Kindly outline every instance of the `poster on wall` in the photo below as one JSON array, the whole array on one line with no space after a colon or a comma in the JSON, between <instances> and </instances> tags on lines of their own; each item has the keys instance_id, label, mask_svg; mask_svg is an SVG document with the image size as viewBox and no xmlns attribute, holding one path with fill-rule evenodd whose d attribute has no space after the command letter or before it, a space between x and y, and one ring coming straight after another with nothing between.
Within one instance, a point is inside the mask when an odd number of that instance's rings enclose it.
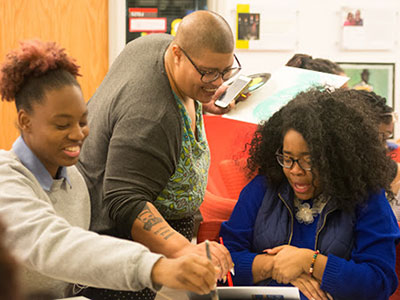
<instances>
[{"instance_id":1,"label":"poster on wall","mask_svg":"<svg viewBox=\"0 0 400 300\"><path fill-rule=\"evenodd\" d=\"M396 41L395 32L398 12L393 9L387 8L379 8L347 7L342 7L340 14L340 26L342 29L342 48L345 50L391 50L394 48Z\"/></svg>"},{"instance_id":2,"label":"poster on wall","mask_svg":"<svg viewBox=\"0 0 400 300\"><path fill-rule=\"evenodd\" d=\"M234 13L236 32L236 47L240 49L259 50L295 50L297 43L297 30L298 26L297 10L287 4L277 4L269 6L265 4L257 4L257 1L251 4L237 4Z\"/></svg>"},{"instance_id":3,"label":"poster on wall","mask_svg":"<svg viewBox=\"0 0 400 300\"><path fill-rule=\"evenodd\" d=\"M260 14L258 13L238 13L238 40L259 40L260 38Z\"/></svg>"},{"instance_id":4,"label":"poster on wall","mask_svg":"<svg viewBox=\"0 0 400 300\"><path fill-rule=\"evenodd\" d=\"M395 74L395 63L373 63L351 62L339 62L339 64L349 78L348 87L351 88L362 90L372 91L386 99L388 105L394 108Z\"/></svg>"}]
</instances>

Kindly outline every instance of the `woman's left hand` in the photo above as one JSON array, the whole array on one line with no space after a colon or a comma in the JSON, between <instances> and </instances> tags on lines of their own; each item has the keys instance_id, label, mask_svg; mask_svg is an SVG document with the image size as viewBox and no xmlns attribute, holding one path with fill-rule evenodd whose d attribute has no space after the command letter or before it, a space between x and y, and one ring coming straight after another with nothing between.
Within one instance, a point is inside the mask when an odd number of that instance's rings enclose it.
<instances>
[{"instance_id":1,"label":"woman's left hand","mask_svg":"<svg viewBox=\"0 0 400 300\"><path fill-rule=\"evenodd\" d=\"M301 275L305 271L304 268L305 262L311 262L312 257L313 253L311 249L298 248L293 246L287 245L283 245L271 249L267 249L263 251L269 254L275 255L274 260L274 266L272 272L272 278L279 283L287 284Z\"/></svg>"},{"instance_id":2,"label":"woman's left hand","mask_svg":"<svg viewBox=\"0 0 400 300\"><path fill-rule=\"evenodd\" d=\"M303 273L298 277L289 283L296 287L309 299L320 300L329 300L333 299L330 295L324 292L320 287L320 283L314 278L305 273Z\"/></svg>"}]
</instances>

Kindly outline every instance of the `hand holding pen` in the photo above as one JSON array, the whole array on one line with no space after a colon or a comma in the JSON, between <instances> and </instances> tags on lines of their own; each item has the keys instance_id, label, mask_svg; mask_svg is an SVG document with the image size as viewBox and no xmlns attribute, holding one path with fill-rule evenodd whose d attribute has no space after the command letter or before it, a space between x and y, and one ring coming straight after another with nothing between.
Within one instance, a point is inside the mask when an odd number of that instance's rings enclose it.
<instances>
[{"instance_id":1,"label":"hand holding pen","mask_svg":"<svg viewBox=\"0 0 400 300\"><path fill-rule=\"evenodd\" d=\"M218 268L217 273L217 279L222 279L233 266L233 263L229 251L222 245L214 241L209 241L209 247L210 253L214 266ZM193 245L194 247L190 249L190 253L199 255L204 256L205 252L205 242L195 245Z\"/></svg>"}]
</instances>

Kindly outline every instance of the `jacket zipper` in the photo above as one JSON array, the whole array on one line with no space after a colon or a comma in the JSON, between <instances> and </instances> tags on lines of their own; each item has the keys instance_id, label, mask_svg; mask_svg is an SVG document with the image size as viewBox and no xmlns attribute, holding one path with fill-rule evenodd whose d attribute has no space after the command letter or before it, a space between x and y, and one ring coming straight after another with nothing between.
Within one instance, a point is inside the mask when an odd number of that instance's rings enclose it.
<instances>
[{"instance_id":1,"label":"jacket zipper","mask_svg":"<svg viewBox=\"0 0 400 300\"><path fill-rule=\"evenodd\" d=\"M319 235L323 228L324 228L326 221L328 215L336 209L333 209L329 211L325 214L324 219L322 226L318 229L316 234L315 241L314 250L317 250L317 247Z\"/></svg>"},{"instance_id":2,"label":"jacket zipper","mask_svg":"<svg viewBox=\"0 0 400 300\"><path fill-rule=\"evenodd\" d=\"M292 238L293 234L294 218L293 214L290 208L287 204L285 200L282 197L280 193L278 193L278 195L281 200L284 204L288 210L290 214L291 218L291 230L289 238L288 245L292 244L291 243Z\"/></svg>"}]
</instances>

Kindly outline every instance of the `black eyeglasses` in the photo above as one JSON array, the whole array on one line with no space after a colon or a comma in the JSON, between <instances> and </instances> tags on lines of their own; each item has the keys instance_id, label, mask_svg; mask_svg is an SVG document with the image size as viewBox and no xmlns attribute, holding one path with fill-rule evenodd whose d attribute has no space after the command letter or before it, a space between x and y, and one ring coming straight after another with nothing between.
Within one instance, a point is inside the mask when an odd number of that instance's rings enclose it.
<instances>
[{"instance_id":1,"label":"black eyeglasses","mask_svg":"<svg viewBox=\"0 0 400 300\"><path fill-rule=\"evenodd\" d=\"M381 119L385 122L390 123L395 123L399 120L397 112L387 112L389 113L384 113L380 114Z\"/></svg>"},{"instance_id":2,"label":"black eyeglasses","mask_svg":"<svg viewBox=\"0 0 400 300\"><path fill-rule=\"evenodd\" d=\"M277 161L281 166L285 168L290 169L295 165L293 164L297 162L297 163L302 170L306 171L310 171L312 168L311 160L310 159L306 159L303 157L298 159L294 159L281 153L279 148L275 154Z\"/></svg>"},{"instance_id":3,"label":"black eyeglasses","mask_svg":"<svg viewBox=\"0 0 400 300\"><path fill-rule=\"evenodd\" d=\"M205 83L209 83L214 81L218 79L221 76L224 81L228 80L236 75L241 69L241 65L237 58L235 54L233 54L236 61L238 65L238 67L236 67L230 68L222 72L217 71L219 70L208 71L204 71L200 70L185 51L180 46L180 48L184 54L195 68L197 71L201 76L201 81Z\"/></svg>"},{"instance_id":4,"label":"black eyeglasses","mask_svg":"<svg viewBox=\"0 0 400 300\"><path fill-rule=\"evenodd\" d=\"M379 132L379 136L382 141L385 141L393 138L394 136L393 132L386 131L384 132Z\"/></svg>"}]
</instances>

